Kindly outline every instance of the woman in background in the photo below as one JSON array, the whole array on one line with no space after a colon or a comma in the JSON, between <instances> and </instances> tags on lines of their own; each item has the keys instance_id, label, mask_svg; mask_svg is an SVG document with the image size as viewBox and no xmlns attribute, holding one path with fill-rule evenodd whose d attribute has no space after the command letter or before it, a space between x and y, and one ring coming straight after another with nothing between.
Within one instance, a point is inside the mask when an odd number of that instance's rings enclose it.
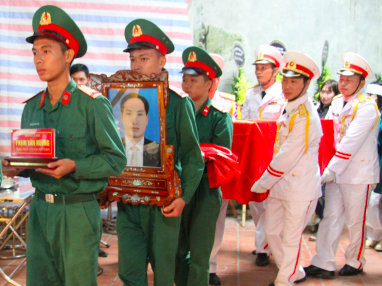
<instances>
[{"instance_id":1,"label":"woman in background","mask_svg":"<svg viewBox=\"0 0 382 286\"><path fill-rule=\"evenodd\" d=\"M334 97L335 96L339 94L338 83L337 81L331 79L326 81L322 84L320 93L319 98L319 106L317 110L319 114L320 118L325 118L327 114L332 101Z\"/></svg>"}]
</instances>

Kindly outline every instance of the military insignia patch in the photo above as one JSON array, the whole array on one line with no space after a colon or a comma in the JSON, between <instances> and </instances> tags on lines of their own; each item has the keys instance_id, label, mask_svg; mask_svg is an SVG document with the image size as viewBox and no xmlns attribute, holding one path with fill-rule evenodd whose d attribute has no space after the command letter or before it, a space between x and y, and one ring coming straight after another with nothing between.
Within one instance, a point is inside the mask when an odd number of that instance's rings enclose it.
<instances>
[{"instance_id":1,"label":"military insignia patch","mask_svg":"<svg viewBox=\"0 0 382 286\"><path fill-rule=\"evenodd\" d=\"M287 67L294 69L296 69L296 63L293 61L289 61L291 62L287 63Z\"/></svg>"},{"instance_id":2,"label":"military insignia patch","mask_svg":"<svg viewBox=\"0 0 382 286\"><path fill-rule=\"evenodd\" d=\"M134 37L138 37L142 35L143 34L140 26L138 25L134 25L132 33L133 38Z\"/></svg>"},{"instance_id":3,"label":"military insignia patch","mask_svg":"<svg viewBox=\"0 0 382 286\"><path fill-rule=\"evenodd\" d=\"M344 68L350 68L350 62L348 61L346 61L344 65Z\"/></svg>"},{"instance_id":4,"label":"military insignia patch","mask_svg":"<svg viewBox=\"0 0 382 286\"><path fill-rule=\"evenodd\" d=\"M44 11L43 13L40 20L40 25L47 25L51 24L51 16L49 12L45 13Z\"/></svg>"},{"instance_id":5,"label":"military insignia patch","mask_svg":"<svg viewBox=\"0 0 382 286\"><path fill-rule=\"evenodd\" d=\"M206 116L207 115L209 111L209 107L207 106L206 105L203 109L202 114Z\"/></svg>"},{"instance_id":6,"label":"military insignia patch","mask_svg":"<svg viewBox=\"0 0 382 286\"><path fill-rule=\"evenodd\" d=\"M194 52L190 52L189 55L188 60L189 62L193 62L197 61L196 53Z\"/></svg>"}]
</instances>

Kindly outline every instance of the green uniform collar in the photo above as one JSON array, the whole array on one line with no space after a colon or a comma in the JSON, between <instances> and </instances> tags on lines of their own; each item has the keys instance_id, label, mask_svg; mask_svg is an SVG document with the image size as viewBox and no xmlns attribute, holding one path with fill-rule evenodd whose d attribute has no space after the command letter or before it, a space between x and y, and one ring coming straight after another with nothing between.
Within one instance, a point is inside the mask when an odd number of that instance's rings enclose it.
<instances>
[{"instance_id":1,"label":"green uniform collar","mask_svg":"<svg viewBox=\"0 0 382 286\"><path fill-rule=\"evenodd\" d=\"M58 108L58 104L61 104L67 107L69 106L70 98L77 88L77 85L73 79L71 79L55 106L51 107L49 100L49 97L48 88L43 92L39 109L41 109L43 106L46 111L52 111Z\"/></svg>"},{"instance_id":2,"label":"green uniform collar","mask_svg":"<svg viewBox=\"0 0 382 286\"><path fill-rule=\"evenodd\" d=\"M204 104L201 107L196 113L196 115L201 114L205 116L207 116L207 115L209 112L211 105L211 101L209 97L208 97Z\"/></svg>"}]
</instances>

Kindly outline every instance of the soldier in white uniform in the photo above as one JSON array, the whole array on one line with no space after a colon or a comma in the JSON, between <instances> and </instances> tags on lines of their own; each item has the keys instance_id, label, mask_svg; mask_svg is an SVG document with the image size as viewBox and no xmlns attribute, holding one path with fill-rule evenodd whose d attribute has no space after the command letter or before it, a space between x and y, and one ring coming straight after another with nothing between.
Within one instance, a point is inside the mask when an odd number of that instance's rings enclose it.
<instances>
[{"instance_id":1,"label":"soldier in white uniform","mask_svg":"<svg viewBox=\"0 0 382 286\"><path fill-rule=\"evenodd\" d=\"M284 61L282 56L277 49L269 45L261 45L256 48L255 55L256 60L253 64L257 66L255 73L259 84L252 87L247 90L246 97L243 107L242 114L242 119L278 119L281 114L282 107L285 101L284 97L282 93L281 84L275 80L278 71L282 69L284 65ZM262 202L250 202L249 205L252 217L256 226L255 243L256 250L252 254L257 254L256 261L256 266L265 266L269 264L269 259L270 251L265 237L264 226L264 217L266 200Z\"/></svg>"},{"instance_id":2,"label":"soldier in white uniform","mask_svg":"<svg viewBox=\"0 0 382 286\"><path fill-rule=\"evenodd\" d=\"M253 186L251 192L264 193L269 189L269 196L266 203L265 220L265 228L266 238L279 271L275 281L270 286L292 285L306 280L304 271L300 264L300 258L302 233L314 211L318 199L321 195L320 171L318 161L318 151L321 138L323 134L319 117L313 104L306 93L311 80L319 78L320 72L317 66L311 58L300 52L289 51L284 54L286 65L282 72L283 77L282 86L284 96L287 101L284 106L282 115L277 122L277 133L274 148L274 156L269 166L262 176Z\"/></svg>"},{"instance_id":3,"label":"soldier in white uniform","mask_svg":"<svg viewBox=\"0 0 382 286\"><path fill-rule=\"evenodd\" d=\"M369 65L362 57L354 53L346 53L341 57L344 65L339 72L340 76L339 85L340 95L334 98L330 112L333 119L336 151L328 166L324 171L321 179L322 183L326 183L326 200L323 219L320 224L316 245L317 255L313 257L312 265L304 269L307 275L325 278L334 278L335 262L335 256L338 245L345 221L349 227L350 243L345 252L346 264L339 272L339 276L352 276L362 272L366 261L364 257L365 239L365 223L368 200L372 190L371 185L379 182L379 165L377 147L377 138L379 130L379 113L375 101L366 96L364 92L365 78L370 78L374 75Z\"/></svg>"}]
</instances>

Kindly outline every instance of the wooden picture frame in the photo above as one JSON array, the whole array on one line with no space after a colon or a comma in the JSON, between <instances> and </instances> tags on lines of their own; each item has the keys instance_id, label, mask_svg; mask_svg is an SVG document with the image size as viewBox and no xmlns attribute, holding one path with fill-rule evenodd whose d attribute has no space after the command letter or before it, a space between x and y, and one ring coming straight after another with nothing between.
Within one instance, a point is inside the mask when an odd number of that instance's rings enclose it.
<instances>
[{"instance_id":1,"label":"wooden picture frame","mask_svg":"<svg viewBox=\"0 0 382 286\"><path fill-rule=\"evenodd\" d=\"M164 71L159 74L154 74L147 76L128 70L122 70L111 76L90 74L90 83L92 88L100 92L110 100L113 110L114 118L118 127L126 152L128 163L123 173L118 176L111 176L106 189L109 193L109 200L135 204L168 205L176 198L181 196L180 180L174 168L174 146L167 145L166 132L166 107L169 99L168 78L168 72Z\"/></svg>"}]
</instances>

